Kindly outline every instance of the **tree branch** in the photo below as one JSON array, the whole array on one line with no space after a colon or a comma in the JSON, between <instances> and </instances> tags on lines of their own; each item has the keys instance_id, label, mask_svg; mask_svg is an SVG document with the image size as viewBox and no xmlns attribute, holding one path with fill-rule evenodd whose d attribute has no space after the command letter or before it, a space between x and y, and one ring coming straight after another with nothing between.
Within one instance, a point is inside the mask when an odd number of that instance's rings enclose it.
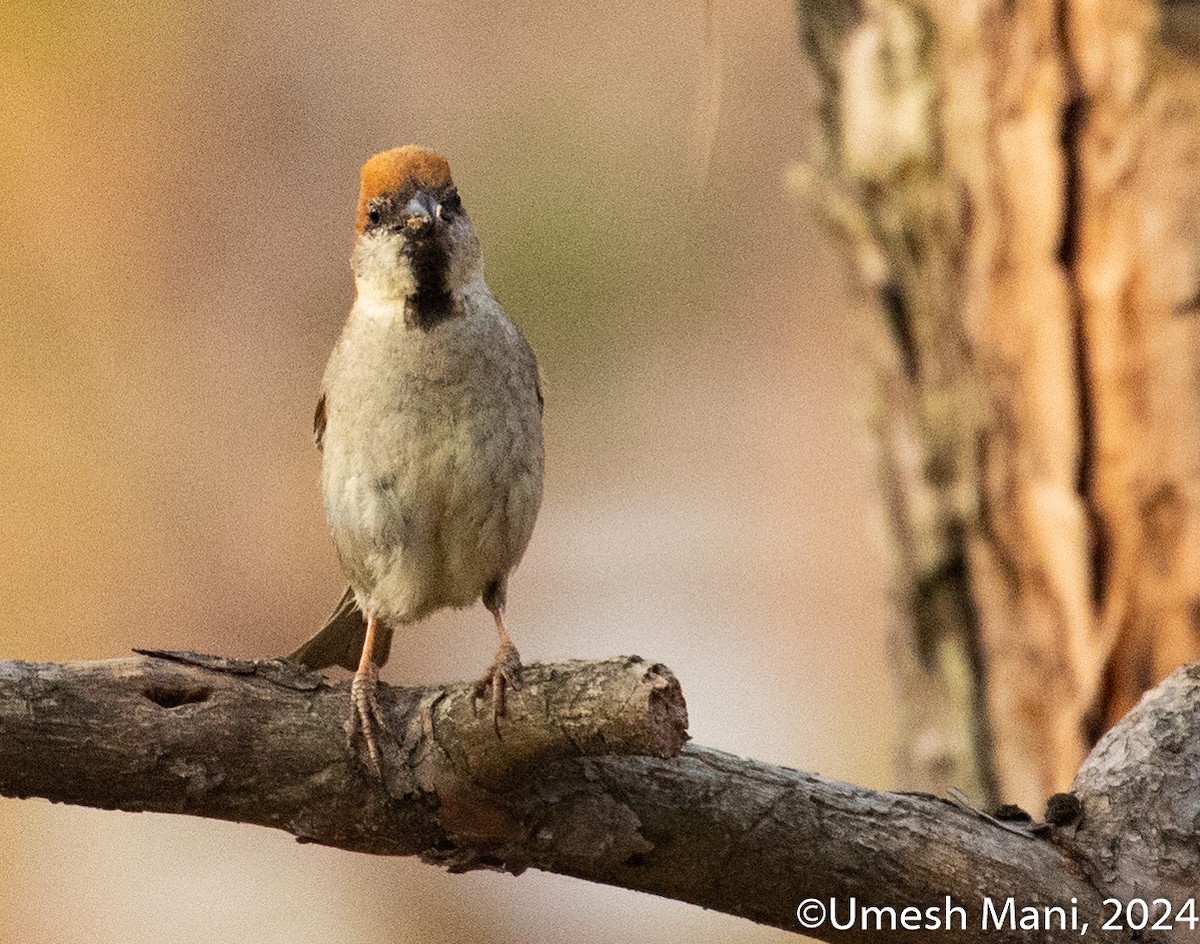
<instances>
[{"instance_id":1,"label":"tree branch","mask_svg":"<svg viewBox=\"0 0 1200 944\"><path fill-rule=\"evenodd\" d=\"M132 811L154 810L245 822L283 829L306 841L377 854L414 855L457 871L486 867L518 872L533 867L678 899L797 932L796 908L805 898L865 905L945 909L947 895L968 917L937 934L945 942L1028 940L1028 931L1004 928L980 932L984 897L1016 896L1018 907L1071 906L1096 928L1112 881L1112 840L1159 801L1145 783L1129 780L1131 762L1141 775L1173 778L1177 846L1171 859L1173 889L1197 886L1196 833L1178 814L1181 790L1195 800L1195 752L1155 743L1153 720L1170 711L1174 730L1196 730L1200 670L1177 673L1167 694L1113 731L1076 781L1089 815L1078 826L1023 831L929 795L882 793L697 747L685 748L686 710L679 684L665 667L636 658L530 666L496 733L488 711L475 712L469 683L422 689L381 686L381 703L395 737L384 743L387 783L375 780L345 748L347 690L281 661L253 662L182 653L159 653L135 658L59 665L0 661L0 794ZM827 925L808 932L828 941L888 941L871 925L838 932ZM1048 930L1038 936L1044 942L1076 940L1080 932ZM1121 888L1146 875L1141 861L1121 872ZM1124 785L1103 811L1098 804L1114 783Z\"/></svg>"}]
</instances>

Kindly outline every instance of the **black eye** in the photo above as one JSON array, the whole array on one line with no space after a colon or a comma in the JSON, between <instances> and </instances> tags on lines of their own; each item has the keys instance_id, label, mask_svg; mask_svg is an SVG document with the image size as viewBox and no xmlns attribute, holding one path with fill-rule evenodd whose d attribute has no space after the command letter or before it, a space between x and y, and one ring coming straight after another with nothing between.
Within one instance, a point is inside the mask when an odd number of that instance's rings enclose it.
<instances>
[{"instance_id":1,"label":"black eye","mask_svg":"<svg viewBox=\"0 0 1200 944\"><path fill-rule=\"evenodd\" d=\"M378 206L370 206L368 213L368 222L372 225L377 225L381 219L381 212Z\"/></svg>"},{"instance_id":2,"label":"black eye","mask_svg":"<svg viewBox=\"0 0 1200 944\"><path fill-rule=\"evenodd\" d=\"M458 211L461 207L461 200L457 188L451 187L445 194L441 202L443 208L450 211Z\"/></svg>"}]
</instances>

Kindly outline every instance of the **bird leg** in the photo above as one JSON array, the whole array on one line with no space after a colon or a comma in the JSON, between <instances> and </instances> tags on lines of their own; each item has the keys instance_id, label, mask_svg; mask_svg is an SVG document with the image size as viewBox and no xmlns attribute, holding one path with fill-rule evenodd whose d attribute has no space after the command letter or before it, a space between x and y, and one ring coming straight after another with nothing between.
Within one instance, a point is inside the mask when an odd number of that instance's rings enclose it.
<instances>
[{"instance_id":1,"label":"bird leg","mask_svg":"<svg viewBox=\"0 0 1200 944\"><path fill-rule=\"evenodd\" d=\"M499 602L488 606L494 617L500 643L498 651L492 665L481 679L476 683L473 696L475 703L483 698L490 687L491 692L493 723L498 732L498 722L506 713L506 691L510 689L517 691L521 689L521 675L522 667L519 654L507 632L503 617L504 607Z\"/></svg>"},{"instance_id":2,"label":"bird leg","mask_svg":"<svg viewBox=\"0 0 1200 944\"><path fill-rule=\"evenodd\" d=\"M351 686L351 714L345 725L348 747L353 750L355 737L361 734L368 750L371 765L377 777L382 777L381 755L378 743L379 733L386 727L377 700L378 668L374 660L377 618L372 612L366 615L366 629L361 658Z\"/></svg>"}]
</instances>

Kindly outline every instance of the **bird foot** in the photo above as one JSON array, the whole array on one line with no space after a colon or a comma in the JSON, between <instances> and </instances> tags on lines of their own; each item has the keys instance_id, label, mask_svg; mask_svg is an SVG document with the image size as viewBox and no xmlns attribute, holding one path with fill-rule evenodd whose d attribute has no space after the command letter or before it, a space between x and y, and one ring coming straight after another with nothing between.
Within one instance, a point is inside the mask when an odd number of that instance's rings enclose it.
<instances>
[{"instance_id":1,"label":"bird foot","mask_svg":"<svg viewBox=\"0 0 1200 944\"><path fill-rule=\"evenodd\" d=\"M354 753L356 737L361 736L366 746L371 768L377 777L382 778L382 764L379 743L379 735L385 728L383 716L377 701L378 668L373 664L356 672L351 685L351 713L345 724L348 750Z\"/></svg>"},{"instance_id":2,"label":"bird foot","mask_svg":"<svg viewBox=\"0 0 1200 944\"><path fill-rule=\"evenodd\" d=\"M501 646L492 665L482 678L476 682L473 694L473 705L478 711L478 702L484 698L490 687L491 693L493 723L498 732L499 719L506 715L506 694L508 690L518 691L522 688L521 678L522 666L519 654L515 646L510 642L505 642Z\"/></svg>"}]
</instances>

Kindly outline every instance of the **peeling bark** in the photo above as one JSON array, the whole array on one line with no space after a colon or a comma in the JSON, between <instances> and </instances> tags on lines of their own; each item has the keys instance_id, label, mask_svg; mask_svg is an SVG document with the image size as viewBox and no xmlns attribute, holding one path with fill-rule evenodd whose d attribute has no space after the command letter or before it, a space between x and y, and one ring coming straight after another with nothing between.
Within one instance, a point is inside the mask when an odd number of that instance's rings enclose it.
<instances>
[{"instance_id":1,"label":"peeling bark","mask_svg":"<svg viewBox=\"0 0 1200 944\"><path fill-rule=\"evenodd\" d=\"M1200 71L1159 44L1157 6L1145 0L866 0L834 18L799 0L805 39L820 81L827 148L815 190L881 315L874 368L879 465L895 543L896 653L902 708L901 782L927 790L959 785L972 795L1034 804L1065 787L1098 735L1173 669L1200 656L1200 481L1200 352L1196 308L1200 235Z\"/></svg>"}]
</instances>

